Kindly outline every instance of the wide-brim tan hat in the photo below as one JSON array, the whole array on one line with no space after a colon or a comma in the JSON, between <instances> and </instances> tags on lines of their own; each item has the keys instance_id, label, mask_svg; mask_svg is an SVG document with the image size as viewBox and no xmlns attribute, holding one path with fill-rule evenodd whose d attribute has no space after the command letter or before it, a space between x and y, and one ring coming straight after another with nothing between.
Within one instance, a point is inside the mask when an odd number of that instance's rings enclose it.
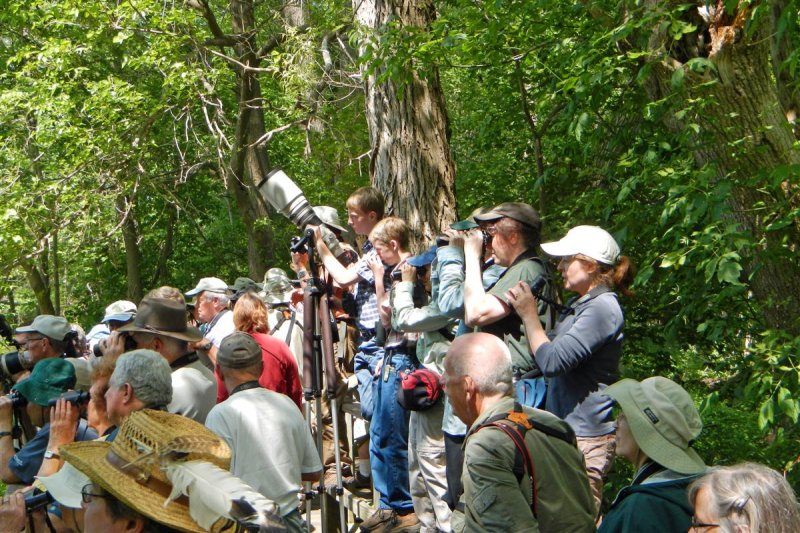
<instances>
[{"instance_id":1,"label":"wide-brim tan hat","mask_svg":"<svg viewBox=\"0 0 800 533\"><path fill-rule=\"evenodd\" d=\"M79 442L61 447L60 452L64 459L128 507L162 524L190 533L205 531L190 517L188 497L182 496L164 505L172 489L171 483L160 467L164 461L208 461L228 471L232 452L223 440L199 423L185 417L164 412L145 409L133 413L125 419L113 443L95 441Z\"/></svg>"},{"instance_id":2,"label":"wide-brim tan hat","mask_svg":"<svg viewBox=\"0 0 800 533\"><path fill-rule=\"evenodd\" d=\"M654 461L668 469L686 475L702 473L708 468L695 450L691 447L702 431L702 421L690 395L679 385L667 378L658 376L645 379L641 382L631 379L624 379L606 388L603 392L615 400L624 414L633 437L642 452Z\"/></svg>"},{"instance_id":3,"label":"wide-brim tan hat","mask_svg":"<svg viewBox=\"0 0 800 533\"><path fill-rule=\"evenodd\" d=\"M195 342L200 340L204 337L196 327L188 325L185 305L174 300L162 298L145 298L141 302L137 313L133 321L121 327L118 331L129 332L142 332L170 337L191 342Z\"/></svg>"}]
</instances>

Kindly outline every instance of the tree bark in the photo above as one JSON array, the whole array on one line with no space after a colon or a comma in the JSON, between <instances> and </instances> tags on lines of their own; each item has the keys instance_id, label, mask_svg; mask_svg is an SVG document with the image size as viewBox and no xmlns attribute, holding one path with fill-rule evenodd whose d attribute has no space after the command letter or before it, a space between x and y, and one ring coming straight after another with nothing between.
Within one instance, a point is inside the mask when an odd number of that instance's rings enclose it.
<instances>
[{"instance_id":1,"label":"tree bark","mask_svg":"<svg viewBox=\"0 0 800 533\"><path fill-rule=\"evenodd\" d=\"M166 284L169 275L168 264L168 260L172 255L174 247L174 231L178 213L177 206L173 205L167 205L168 212L165 227L166 232L152 280L151 287L158 287Z\"/></svg>"},{"instance_id":2,"label":"tree bark","mask_svg":"<svg viewBox=\"0 0 800 533\"><path fill-rule=\"evenodd\" d=\"M780 101L787 119L793 127L796 136L800 135L800 125L797 121L800 110L800 89L796 80L787 69L782 68L782 63L787 60L797 47L798 42L792 42L792 38L798 38L789 31L778 32L777 29L781 19L791 7L787 0L772 0L771 25L776 30L771 33L772 37L771 41L772 61Z\"/></svg>"},{"instance_id":3,"label":"tree bark","mask_svg":"<svg viewBox=\"0 0 800 533\"><path fill-rule=\"evenodd\" d=\"M55 228L51 241L53 269L52 283L54 300L54 309L56 315L61 315L61 290L60 281L61 271L59 257L59 240L58 236L59 232Z\"/></svg>"},{"instance_id":4,"label":"tree bark","mask_svg":"<svg viewBox=\"0 0 800 533\"><path fill-rule=\"evenodd\" d=\"M228 190L234 198L243 219L248 239L248 267L250 278L262 279L273 258L273 236L269 225L258 222L270 218L266 206L259 196L255 186L270 169L265 145L257 146L253 145L265 132L260 83L255 72L240 67L237 71L239 106L233 151L225 181ZM258 67L257 47L255 41L255 26L252 0L231 0L232 29L235 34L244 36L234 48L239 62L249 67Z\"/></svg>"},{"instance_id":5,"label":"tree bark","mask_svg":"<svg viewBox=\"0 0 800 533\"><path fill-rule=\"evenodd\" d=\"M40 270L33 261L27 258L22 258L20 263L26 275L29 284L34 293L37 302L38 314L47 314L56 315L55 308L51 300L49 288Z\"/></svg>"},{"instance_id":6,"label":"tree bark","mask_svg":"<svg viewBox=\"0 0 800 533\"><path fill-rule=\"evenodd\" d=\"M129 300L136 302L140 301L143 297L143 287L141 271L141 253L139 245L139 240L138 231L133 213L133 207L129 198L121 193L116 200L116 207L122 223L121 228L125 249L126 265L127 295Z\"/></svg>"},{"instance_id":7,"label":"tree bark","mask_svg":"<svg viewBox=\"0 0 800 533\"><path fill-rule=\"evenodd\" d=\"M371 182L385 195L387 213L404 219L409 225L418 244L429 243L456 219L456 204L454 183L455 167L449 144L449 123L437 68L432 67L424 74L409 67L407 81L393 80L378 83L377 79L384 71L380 68L364 76L366 99L366 111L371 147ZM358 22L371 30L378 30L391 19L399 20L403 25L428 28L435 17L433 4L423 0L353 0L353 6Z\"/></svg>"},{"instance_id":8,"label":"tree bark","mask_svg":"<svg viewBox=\"0 0 800 533\"><path fill-rule=\"evenodd\" d=\"M784 111L772 61L770 16L762 16L750 21L751 26L745 33L744 26L750 14L740 7L735 13L725 13L722 1L711 9L700 32L706 30L711 39L707 46L696 48L694 55L678 56L676 50L686 53L687 47L667 46L670 35L655 29L650 42L651 52L658 56L646 86L649 95L654 101L676 96L672 81L676 70L683 69L685 73L682 92L677 95L688 108L690 101L702 101L706 104L690 119L700 126L700 136L694 155L699 167L710 163L716 170L717 179L734 181L734 189L728 200L732 217L741 229L751 234L756 242L764 243L762 253L757 252L746 257L745 269L753 294L759 301L771 304L763 306L767 325L795 334L800 333L800 313L796 304L800 299L800 265L795 254L778 253L781 248L795 250L800 242L797 223L776 231L767 231L764 212L771 214L773 210L758 209L759 205L774 206L784 204L790 206L796 193L796 184L786 182L780 187L771 187L765 178L762 186L752 186L761 176L784 165L800 165L800 153L792 144L797 140ZM686 68L686 62L696 57L706 57L716 68L715 72L695 73ZM685 122L672 116L666 123L674 131L683 131ZM698 10L688 10L685 16L697 16ZM653 0L653 6L662 4Z\"/></svg>"}]
</instances>

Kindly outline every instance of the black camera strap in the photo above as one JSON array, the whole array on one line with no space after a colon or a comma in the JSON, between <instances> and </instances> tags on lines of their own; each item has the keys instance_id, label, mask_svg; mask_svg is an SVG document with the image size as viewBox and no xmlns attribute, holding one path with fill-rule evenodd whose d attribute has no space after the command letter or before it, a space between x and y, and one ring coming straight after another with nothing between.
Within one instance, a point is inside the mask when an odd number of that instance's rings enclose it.
<instances>
[{"instance_id":1,"label":"black camera strap","mask_svg":"<svg viewBox=\"0 0 800 533\"><path fill-rule=\"evenodd\" d=\"M198 360L199 358L196 352L192 351L180 357L171 363L170 366L173 371L186 366Z\"/></svg>"},{"instance_id":2,"label":"black camera strap","mask_svg":"<svg viewBox=\"0 0 800 533\"><path fill-rule=\"evenodd\" d=\"M50 533L56 533L56 530L50 518L49 514L45 508L44 516L46 525ZM27 513L28 517L29 526L28 530L32 533L36 533L36 530L34 522L34 517L32 513Z\"/></svg>"},{"instance_id":3,"label":"black camera strap","mask_svg":"<svg viewBox=\"0 0 800 533\"><path fill-rule=\"evenodd\" d=\"M237 393L247 390L262 387L258 380L252 380L242 383L236 387L230 392L230 397Z\"/></svg>"}]
</instances>

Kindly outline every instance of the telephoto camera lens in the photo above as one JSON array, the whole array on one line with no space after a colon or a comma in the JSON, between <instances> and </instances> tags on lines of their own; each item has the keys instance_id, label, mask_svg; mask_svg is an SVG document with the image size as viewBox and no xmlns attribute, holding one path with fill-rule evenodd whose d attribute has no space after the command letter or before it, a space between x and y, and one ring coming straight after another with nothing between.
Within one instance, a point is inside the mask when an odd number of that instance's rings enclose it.
<instances>
[{"instance_id":1,"label":"telephoto camera lens","mask_svg":"<svg viewBox=\"0 0 800 533\"><path fill-rule=\"evenodd\" d=\"M30 368L33 366L29 353L26 351L22 352L16 351L14 352L10 352L0 356L0 372L8 377Z\"/></svg>"}]
</instances>

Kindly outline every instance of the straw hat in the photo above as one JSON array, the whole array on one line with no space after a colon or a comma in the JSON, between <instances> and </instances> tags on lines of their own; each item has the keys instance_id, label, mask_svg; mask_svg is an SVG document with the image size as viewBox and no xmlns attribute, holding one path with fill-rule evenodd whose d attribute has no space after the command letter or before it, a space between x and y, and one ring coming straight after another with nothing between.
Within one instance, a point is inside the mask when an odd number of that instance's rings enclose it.
<instances>
[{"instance_id":1,"label":"straw hat","mask_svg":"<svg viewBox=\"0 0 800 533\"><path fill-rule=\"evenodd\" d=\"M59 450L64 459L86 475L94 482L132 509L162 524L190 533L205 531L190 517L188 499L181 497L163 506L173 487L161 468L162 463L200 460L209 462L225 470L230 468L231 452L228 446L222 439L202 425L188 418L160 411L146 409L133 412L123 423L113 443L96 441L80 442L64 446Z\"/></svg>"}]
</instances>

